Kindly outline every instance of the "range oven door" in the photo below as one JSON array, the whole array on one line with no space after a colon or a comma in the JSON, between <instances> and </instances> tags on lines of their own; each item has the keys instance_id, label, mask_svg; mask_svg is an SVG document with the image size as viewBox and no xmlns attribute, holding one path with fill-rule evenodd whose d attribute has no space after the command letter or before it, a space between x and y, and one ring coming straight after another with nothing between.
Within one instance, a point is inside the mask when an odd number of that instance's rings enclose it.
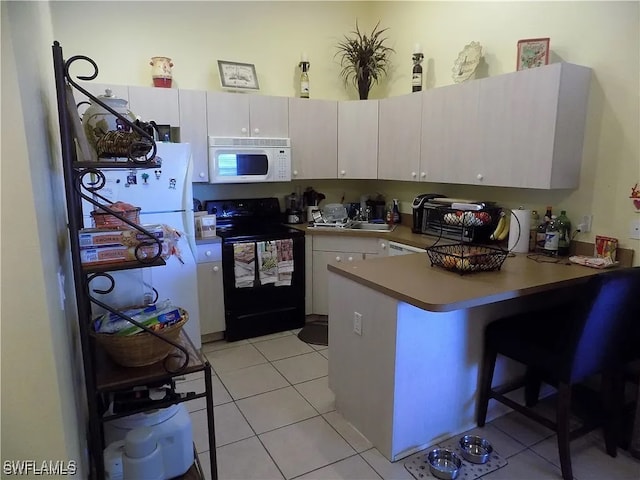
<instances>
[{"instance_id":1,"label":"range oven door","mask_svg":"<svg viewBox=\"0 0 640 480\"><path fill-rule=\"evenodd\" d=\"M260 275L260 265L257 250L264 239L253 241L243 241L224 240L222 247L223 276L225 307L225 337L227 341L234 341L303 327L305 320L304 306L305 298L305 260L304 235L291 237L287 234L275 235L269 237L268 241L283 240L292 247L293 270L290 277L290 283L286 280L277 284L271 283L264 284ZM247 258L240 258L234 244L243 244L245 252L253 250L253 282L247 281L246 270L241 280L236 278L236 262L245 262Z\"/></svg>"}]
</instances>

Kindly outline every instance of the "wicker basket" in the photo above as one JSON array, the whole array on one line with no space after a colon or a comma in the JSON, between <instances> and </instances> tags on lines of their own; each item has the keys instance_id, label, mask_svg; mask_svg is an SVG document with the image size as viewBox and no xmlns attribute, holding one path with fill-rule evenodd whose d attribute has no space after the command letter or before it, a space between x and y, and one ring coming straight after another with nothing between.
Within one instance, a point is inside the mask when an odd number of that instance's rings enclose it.
<instances>
[{"instance_id":1,"label":"wicker basket","mask_svg":"<svg viewBox=\"0 0 640 480\"><path fill-rule=\"evenodd\" d=\"M115 157L136 158L145 156L152 150L152 144L150 140L142 137L137 132L130 132L119 130L114 131L109 131L97 139L96 146L98 157L102 158L109 157Z\"/></svg>"},{"instance_id":2,"label":"wicker basket","mask_svg":"<svg viewBox=\"0 0 640 480\"><path fill-rule=\"evenodd\" d=\"M106 212L96 211L92 211L91 216L95 224L95 228L109 228L122 227L131 228L129 225L117 217ZM136 208L120 212L119 213L125 218L136 224L140 224L140 214L141 208Z\"/></svg>"},{"instance_id":3,"label":"wicker basket","mask_svg":"<svg viewBox=\"0 0 640 480\"><path fill-rule=\"evenodd\" d=\"M147 332L142 332L128 336L91 332L91 334L104 349L116 364L126 367L138 367L150 365L156 363L165 359L174 348L172 345L158 338ZM188 314L186 310L180 309L182 316L179 322L164 329L157 333L166 338L172 341L177 342L182 328L188 320Z\"/></svg>"}]
</instances>

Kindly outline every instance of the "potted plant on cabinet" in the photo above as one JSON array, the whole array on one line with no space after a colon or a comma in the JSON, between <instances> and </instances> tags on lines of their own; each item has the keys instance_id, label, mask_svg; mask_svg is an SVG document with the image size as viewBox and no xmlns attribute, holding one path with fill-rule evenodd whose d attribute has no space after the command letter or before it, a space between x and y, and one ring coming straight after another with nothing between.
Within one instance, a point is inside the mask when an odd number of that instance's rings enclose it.
<instances>
[{"instance_id":1,"label":"potted plant on cabinet","mask_svg":"<svg viewBox=\"0 0 640 480\"><path fill-rule=\"evenodd\" d=\"M355 31L350 32L356 36L351 37L345 36L344 40L338 43L336 56L340 56L340 63L342 67L341 74L345 83L353 83L358 90L360 99L363 100L368 98L369 91L374 82L377 83L382 76L386 74L389 63L389 54L396 51L384 44L387 38L381 36L387 29L378 29L380 21L376 25L369 36L360 32L357 21Z\"/></svg>"}]
</instances>

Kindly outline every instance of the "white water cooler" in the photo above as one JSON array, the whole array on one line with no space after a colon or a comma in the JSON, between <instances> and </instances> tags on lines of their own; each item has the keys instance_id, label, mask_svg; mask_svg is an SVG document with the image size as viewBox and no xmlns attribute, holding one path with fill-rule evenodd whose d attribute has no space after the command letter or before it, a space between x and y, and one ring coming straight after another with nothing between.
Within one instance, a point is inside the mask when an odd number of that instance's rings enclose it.
<instances>
[{"instance_id":1,"label":"white water cooler","mask_svg":"<svg viewBox=\"0 0 640 480\"><path fill-rule=\"evenodd\" d=\"M191 419L184 405L180 403L164 409L149 411L106 422L104 426L105 441L108 445L104 452L105 469L107 480L138 480L142 478L152 480L164 480L180 476L187 472L194 462L193 438Z\"/></svg>"}]
</instances>

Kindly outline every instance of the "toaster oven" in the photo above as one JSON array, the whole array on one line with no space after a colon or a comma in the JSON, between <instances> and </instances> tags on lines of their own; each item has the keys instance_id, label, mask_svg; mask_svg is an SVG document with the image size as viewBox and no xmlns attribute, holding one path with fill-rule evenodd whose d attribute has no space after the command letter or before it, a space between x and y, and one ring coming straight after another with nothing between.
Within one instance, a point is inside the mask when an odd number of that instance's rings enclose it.
<instances>
[{"instance_id":1,"label":"toaster oven","mask_svg":"<svg viewBox=\"0 0 640 480\"><path fill-rule=\"evenodd\" d=\"M491 234L495 229L499 219L501 208L496 206L494 202L449 198L441 196L431 196L434 194L428 194L416 197L413 203L413 232L464 242L477 243L489 243Z\"/></svg>"}]
</instances>

